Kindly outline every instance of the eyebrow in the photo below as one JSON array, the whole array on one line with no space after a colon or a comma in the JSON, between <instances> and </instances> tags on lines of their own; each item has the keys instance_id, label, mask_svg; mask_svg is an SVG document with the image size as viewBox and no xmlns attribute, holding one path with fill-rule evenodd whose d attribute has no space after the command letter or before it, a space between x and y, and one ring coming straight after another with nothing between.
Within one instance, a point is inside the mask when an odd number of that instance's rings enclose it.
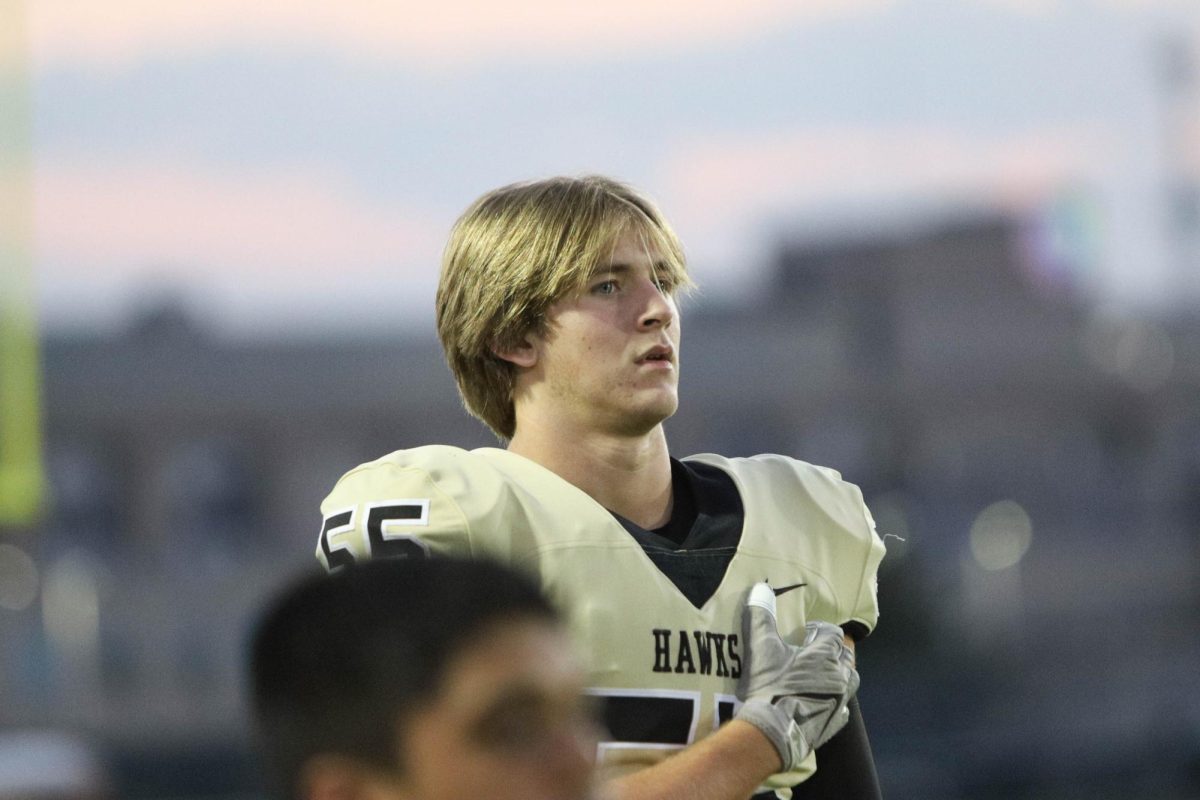
<instances>
[{"instance_id":1,"label":"eyebrow","mask_svg":"<svg viewBox=\"0 0 1200 800\"><path fill-rule=\"evenodd\" d=\"M492 700L486 707L486 713L490 714L503 711L513 707L527 707L542 704L548 699L546 693L532 687L519 684L505 689Z\"/></svg>"},{"instance_id":2,"label":"eyebrow","mask_svg":"<svg viewBox=\"0 0 1200 800\"><path fill-rule=\"evenodd\" d=\"M515 687L504 691L476 713L468 728L472 736L482 741L490 740L494 735L495 727L503 722L506 717L512 714L526 712L541 713L552 702L544 693L528 687Z\"/></svg>"},{"instance_id":3,"label":"eyebrow","mask_svg":"<svg viewBox=\"0 0 1200 800\"><path fill-rule=\"evenodd\" d=\"M486 726L501 716L510 712L531 709L539 710L554 706L569 697L573 700L584 699L576 690L547 691L545 688L521 682L503 688L479 711L475 722L475 726Z\"/></svg>"},{"instance_id":4,"label":"eyebrow","mask_svg":"<svg viewBox=\"0 0 1200 800\"><path fill-rule=\"evenodd\" d=\"M600 264L593 268L589 274L589 278L605 274L626 274L633 269L632 265L622 262L608 264ZM665 273L671 271L671 263L664 259L661 259L650 266L655 273Z\"/></svg>"}]
</instances>

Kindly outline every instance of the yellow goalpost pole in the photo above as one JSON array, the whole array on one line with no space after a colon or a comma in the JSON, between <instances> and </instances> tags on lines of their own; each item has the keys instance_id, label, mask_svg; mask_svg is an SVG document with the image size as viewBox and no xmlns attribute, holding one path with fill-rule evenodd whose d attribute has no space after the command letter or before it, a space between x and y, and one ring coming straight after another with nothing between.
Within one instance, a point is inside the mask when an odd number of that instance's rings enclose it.
<instances>
[{"instance_id":1,"label":"yellow goalpost pole","mask_svg":"<svg viewBox=\"0 0 1200 800\"><path fill-rule=\"evenodd\" d=\"M39 354L33 283L32 121L31 74L24 0L0 0L0 526L24 527L33 524L42 508L45 489L42 454Z\"/></svg>"}]
</instances>

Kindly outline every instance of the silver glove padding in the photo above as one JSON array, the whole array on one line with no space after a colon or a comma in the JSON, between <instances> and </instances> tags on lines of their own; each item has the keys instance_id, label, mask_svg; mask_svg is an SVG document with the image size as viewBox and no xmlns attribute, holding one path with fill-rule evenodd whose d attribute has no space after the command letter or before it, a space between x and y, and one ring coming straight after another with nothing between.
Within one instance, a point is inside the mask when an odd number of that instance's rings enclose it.
<instances>
[{"instance_id":1,"label":"silver glove padding","mask_svg":"<svg viewBox=\"0 0 1200 800\"><path fill-rule=\"evenodd\" d=\"M757 583L752 588L743 614L742 627L747 649L737 694L744 702L735 717L753 725L763 732L779 752L785 772L796 769L811 751L821 746L845 725L849 717L847 705L859 686L859 677L854 667L853 654L843 640L843 633L839 627L825 622L810 622L805 626L806 634L803 644L798 646L785 642L777 631L775 592L765 583Z\"/></svg>"}]
</instances>

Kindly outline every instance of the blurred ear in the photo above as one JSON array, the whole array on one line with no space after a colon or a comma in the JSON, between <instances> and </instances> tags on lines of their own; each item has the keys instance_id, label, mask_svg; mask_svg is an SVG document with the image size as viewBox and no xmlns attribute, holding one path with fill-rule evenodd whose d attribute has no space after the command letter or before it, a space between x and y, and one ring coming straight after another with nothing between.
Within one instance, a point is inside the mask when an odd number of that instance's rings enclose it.
<instances>
[{"instance_id":1,"label":"blurred ear","mask_svg":"<svg viewBox=\"0 0 1200 800\"><path fill-rule=\"evenodd\" d=\"M300 797L304 800L376 800L389 794L383 793L380 776L365 765L344 756L323 753L308 760L302 771L299 783Z\"/></svg>"},{"instance_id":2,"label":"blurred ear","mask_svg":"<svg viewBox=\"0 0 1200 800\"><path fill-rule=\"evenodd\" d=\"M538 357L538 351L530 337L526 337L520 344L514 347L502 347L496 344L492 344L492 352L498 357L518 367L527 368L533 367L537 363Z\"/></svg>"}]
</instances>

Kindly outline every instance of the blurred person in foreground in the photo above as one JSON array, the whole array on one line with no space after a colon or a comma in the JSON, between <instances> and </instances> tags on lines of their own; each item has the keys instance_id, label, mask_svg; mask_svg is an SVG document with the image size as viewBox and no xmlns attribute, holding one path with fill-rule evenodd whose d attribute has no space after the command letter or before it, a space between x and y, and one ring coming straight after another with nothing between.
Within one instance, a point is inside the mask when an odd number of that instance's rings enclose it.
<instances>
[{"instance_id":1,"label":"blurred person in foreground","mask_svg":"<svg viewBox=\"0 0 1200 800\"><path fill-rule=\"evenodd\" d=\"M677 460L669 455L663 423L678 407L681 321L676 297L690 286L681 244L658 208L632 188L605 177L551 179L502 187L478 199L454 225L444 256L437 298L438 333L466 408L488 425L507 447L471 450L435 445L397 451L346 473L325 500L317 557L331 571L366 558L442 554L492 557L530 572L564 610L587 665L589 691L605 699L608 734L599 750L606 789L621 800L689 798L879 797L878 783L863 721L852 698L857 686L853 649L877 622L876 571L884 550L859 491L833 471L779 455L731 458L708 454ZM759 588L757 624L743 628L742 615L752 585L765 580L773 589Z\"/></svg>"},{"instance_id":2,"label":"blurred person in foreground","mask_svg":"<svg viewBox=\"0 0 1200 800\"><path fill-rule=\"evenodd\" d=\"M267 772L278 797L299 800L425 800L480 798L523 800L583 800L591 796L597 728L583 689L584 673L556 611L528 579L487 561L392 559L305 579L282 594L265 614L253 640L251 660L252 701Z\"/></svg>"}]
</instances>

